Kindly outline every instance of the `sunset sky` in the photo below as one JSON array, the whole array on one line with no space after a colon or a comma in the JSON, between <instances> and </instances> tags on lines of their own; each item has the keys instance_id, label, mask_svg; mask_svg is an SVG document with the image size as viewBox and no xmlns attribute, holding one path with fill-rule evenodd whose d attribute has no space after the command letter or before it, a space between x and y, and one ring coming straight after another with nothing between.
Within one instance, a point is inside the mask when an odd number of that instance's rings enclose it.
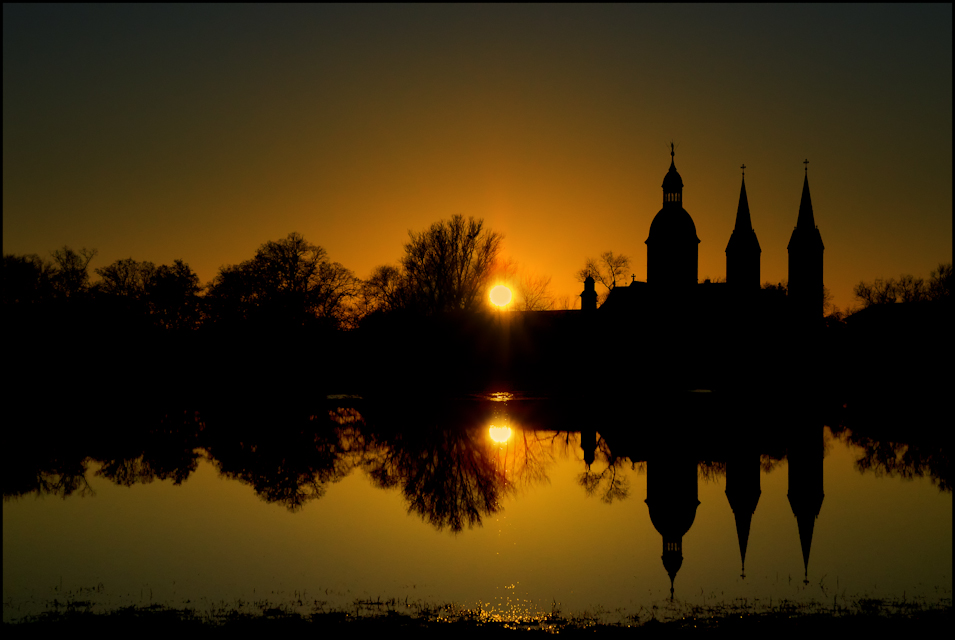
<instances>
[{"instance_id":1,"label":"sunset sky","mask_svg":"<svg viewBox=\"0 0 955 640\"><path fill-rule=\"evenodd\" d=\"M700 278L725 277L725 247L733 227L740 188L740 165L745 163L749 204L762 252L762 281L787 279L787 243L796 221L806 158L816 221L825 245L825 282L839 307L851 306L854 283L908 273L924 277L941 262L952 262L952 5L653 6L47 6L3 5L3 252L44 254L65 244L99 250L91 269L128 257L164 264L181 257L207 282L221 266L249 259L261 243L298 231L360 277L400 258L407 233L456 214L484 218L491 229L505 233L505 253L532 274L551 276L554 293L575 297L582 288L574 276L586 258L607 250L629 254L637 280L646 280L646 244L650 222L660 208L671 139L684 186L684 205L698 226Z\"/></svg>"}]
</instances>

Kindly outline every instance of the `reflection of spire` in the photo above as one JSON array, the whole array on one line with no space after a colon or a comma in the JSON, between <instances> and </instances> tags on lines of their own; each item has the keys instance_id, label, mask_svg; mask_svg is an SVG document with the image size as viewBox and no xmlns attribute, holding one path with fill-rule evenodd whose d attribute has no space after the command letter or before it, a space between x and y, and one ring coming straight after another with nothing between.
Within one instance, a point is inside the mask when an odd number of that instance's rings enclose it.
<instances>
[{"instance_id":1,"label":"reflection of spire","mask_svg":"<svg viewBox=\"0 0 955 640\"><path fill-rule=\"evenodd\" d=\"M789 468L789 485L788 498L793 512L796 517L804 565L804 582L808 583L808 566L815 520L819 515L824 498L823 485L823 446L818 428L810 426L798 430L790 444L788 456Z\"/></svg>"},{"instance_id":2,"label":"reflection of spire","mask_svg":"<svg viewBox=\"0 0 955 640\"><path fill-rule=\"evenodd\" d=\"M808 584L808 567L815 519L818 515L818 512L814 514L805 509L802 513L796 513L801 549L804 562L804 583ZM793 507L794 513L796 512L796 507Z\"/></svg>"},{"instance_id":3,"label":"reflection of spire","mask_svg":"<svg viewBox=\"0 0 955 640\"><path fill-rule=\"evenodd\" d=\"M745 579L745 559L752 518L761 494L760 483L760 470L758 453L751 456L741 457L728 460L726 470L726 494L734 514L736 525L741 561L741 577Z\"/></svg>"}]
</instances>

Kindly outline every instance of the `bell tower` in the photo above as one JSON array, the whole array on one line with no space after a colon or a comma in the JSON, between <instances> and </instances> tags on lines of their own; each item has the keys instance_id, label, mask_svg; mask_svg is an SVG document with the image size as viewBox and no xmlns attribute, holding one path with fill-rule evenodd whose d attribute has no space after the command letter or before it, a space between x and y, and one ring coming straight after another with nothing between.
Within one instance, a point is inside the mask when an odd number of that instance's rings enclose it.
<instances>
[{"instance_id":1,"label":"bell tower","mask_svg":"<svg viewBox=\"0 0 955 640\"><path fill-rule=\"evenodd\" d=\"M820 232L815 224L808 180L808 160L804 160L805 176L797 222L788 245L789 261L789 285L788 298L794 320L804 326L811 326L822 318L823 292L823 255L824 247Z\"/></svg>"},{"instance_id":2,"label":"bell tower","mask_svg":"<svg viewBox=\"0 0 955 640\"><path fill-rule=\"evenodd\" d=\"M760 261L761 249L752 225L745 185L745 164L741 166L743 174L735 226L726 249L726 281L729 286L738 291L758 290L760 286Z\"/></svg>"},{"instance_id":3,"label":"bell tower","mask_svg":"<svg viewBox=\"0 0 955 640\"><path fill-rule=\"evenodd\" d=\"M654 218L651 224L647 245L647 282L654 288L671 292L687 289L698 283L698 246L700 241L696 234L695 225L689 213L683 208L682 199L683 181L675 166L674 155L674 147L671 142L671 164L662 184L663 194L663 207Z\"/></svg>"}]
</instances>

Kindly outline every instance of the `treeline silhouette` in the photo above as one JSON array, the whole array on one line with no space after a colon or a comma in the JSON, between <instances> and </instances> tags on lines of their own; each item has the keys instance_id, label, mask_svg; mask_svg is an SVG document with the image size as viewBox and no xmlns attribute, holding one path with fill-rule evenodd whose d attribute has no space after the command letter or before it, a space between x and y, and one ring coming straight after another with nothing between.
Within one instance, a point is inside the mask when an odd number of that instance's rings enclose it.
<instances>
[{"instance_id":1,"label":"treeline silhouette","mask_svg":"<svg viewBox=\"0 0 955 640\"><path fill-rule=\"evenodd\" d=\"M515 353L523 355L523 377L534 377L534 370L557 372L573 357L571 334L577 334L578 317L519 318L507 323L490 306L485 293L492 275L499 267L503 236L486 228L483 221L454 215L419 233L411 232L399 264L378 266L365 281L297 233L261 245L252 258L236 265L224 265L206 286L182 259L166 266L125 258L90 271L96 250L61 248L46 259L35 254L3 256L3 311L13 360L22 372L10 390L21 396L52 395L66 404L106 390L124 402L150 394L194 399L201 388L204 396L235 398L250 394L281 395L286 402L304 394L405 385L441 389L492 385L509 376ZM51 367L62 372L50 379Z\"/></svg>"},{"instance_id":2,"label":"treeline silhouette","mask_svg":"<svg viewBox=\"0 0 955 640\"><path fill-rule=\"evenodd\" d=\"M706 388L805 384L807 363L827 358L846 363L843 375L868 383L876 376L897 377L899 369L881 366L871 343L887 331L897 335L895 358L908 358L902 364L917 368L951 345L950 331L942 329L951 316L951 265L942 265L927 283L906 276L890 286L857 287L861 299L888 300L888 294L873 296L864 291L905 291L902 300L923 301L917 314L906 310L919 305L896 305L891 314L871 311L894 306L874 303L847 319L829 316L826 335L804 334L789 353L784 345L792 337L787 319L786 284L770 285L761 307L706 304L705 288L694 302L662 297L659 306L627 313L589 315L581 312L500 313L490 308L486 295L493 274L509 267L500 261L503 237L475 219L456 216L410 234L399 263L377 267L365 281L296 232L261 245L251 258L236 265L224 265L205 286L184 260L162 265L126 258L89 271L96 250L61 248L45 259L36 254L3 256L3 303L10 358L17 372L7 391L28 402L82 403L85 398L106 393L123 402L162 396L184 408L195 407L198 398L218 400L265 394L293 403L310 395L335 392L364 393L416 388L438 393L465 390L546 389L616 394L647 387ZM599 261L589 260L578 276L597 274L609 292L624 273L628 258L605 251ZM929 350L909 345L907 336L928 327L942 348ZM847 384L826 370L816 380L824 385ZM702 327L701 309L710 310Z\"/></svg>"},{"instance_id":3,"label":"treeline silhouette","mask_svg":"<svg viewBox=\"0 0 955 640\"><path fill-rule=\"evenodd\" d=\"M138 316L138 323L173 330L194 330L203 325L259 327L273 329L307 328L355 329L367 316L399 311L424 316L457 311L474 311L487 308L484 291L501 253L503 236L484 227L484 220L456 216L437 222L421 233L410 232L400 264L377 266L367 280L361 280L340 263L331 261L325 249L292 232L285 239L263 243L252 258L237 265L223 265L212 281L201 287L198 277L182 259L165 266L127 258L93 270L99 279L92 282L88 267L98 252L84 248L78 251L66 246L51 253L52 261L36 255L3 255L3 299L8 311L24 307L54 315L66 312L66 300L76 308L87 302L82 313L90 313L89 302L102 309L101 315L121 315L125 321Z\"/></svg>"},{"instance_id":4,"label":"treeline silhouette","mask_svg":"<svg viewBox=\"0 0 955 640\"><path fill-rule=\"evenodd\" d=\"M422 360L423 324L451 325L432 319L446 313L472 315L488 309L483 293L501 249L502 236L485 228L483 221L456 216L410 236L400 265L377 268L366 282L297 233L263 244L248 261L222 267L211 282L202 287L195 272L182 259L166 266L127 257L101 268L89 269L97 251L64 247L43 258L38 255L3 255L3 307L11 358L20 373L9 390L21 396L52 396L67 404L107 390L123 401L149 394L194 397L196 391L234 397L249 393L274 393L286 396L321 391L382 370L381 357L402 358L405 367ZM442 329L432 325L427 334L435 339ZM437 379L443 375L434 368L424 373ZM374 328L350 336L365 323Z\"/></svg>"},{"instance_id":5,"label":"treeline silhouette","mask_svg":"<svg viewBox=\"0 0 955 640\"><path fill-rule=\"evenodd\" d=\"M951 304L953 287L955 289L955 280L952 263L943 263L932 271L928 280L908 274L901 275L898 279L890 278L878 278L871 282L862 281L854 287L854 296L864 309L877 304L910 303L930 302Z\"/></svg>"}]
</instances>

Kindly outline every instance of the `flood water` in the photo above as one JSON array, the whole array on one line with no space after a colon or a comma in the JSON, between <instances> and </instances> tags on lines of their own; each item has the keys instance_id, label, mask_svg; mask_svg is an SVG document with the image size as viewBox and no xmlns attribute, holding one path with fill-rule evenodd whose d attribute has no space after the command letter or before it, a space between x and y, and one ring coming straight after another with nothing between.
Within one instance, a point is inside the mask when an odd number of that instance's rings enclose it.
<instances>
[{"instance_id":1,"label":"flood water","mask_svg":"<svg viewBox=\"0 0 955 640\"><path fill-rule=\"evenodd\" d=\"M666 606L671 602L688 604L808 602L847 603L866 597L952 604L952 494L944 445L854 431L810 409L767 418L699 390L672 397L629 401L610 407L590 399L573 400L504 393L446 399L419 397L376 403L364 398L332 397L296 410L243 406L216 411L151 412L148 418L104 417L112 427L54 440L33 433L8 452L3 511L3 616L5 623L70 602L97 610L149 604L202 609L278 606L300 611L373 608L376 602L452 604L508 619L551 613L598 615L611 620Z\"/></svg>"}]
</instances>

